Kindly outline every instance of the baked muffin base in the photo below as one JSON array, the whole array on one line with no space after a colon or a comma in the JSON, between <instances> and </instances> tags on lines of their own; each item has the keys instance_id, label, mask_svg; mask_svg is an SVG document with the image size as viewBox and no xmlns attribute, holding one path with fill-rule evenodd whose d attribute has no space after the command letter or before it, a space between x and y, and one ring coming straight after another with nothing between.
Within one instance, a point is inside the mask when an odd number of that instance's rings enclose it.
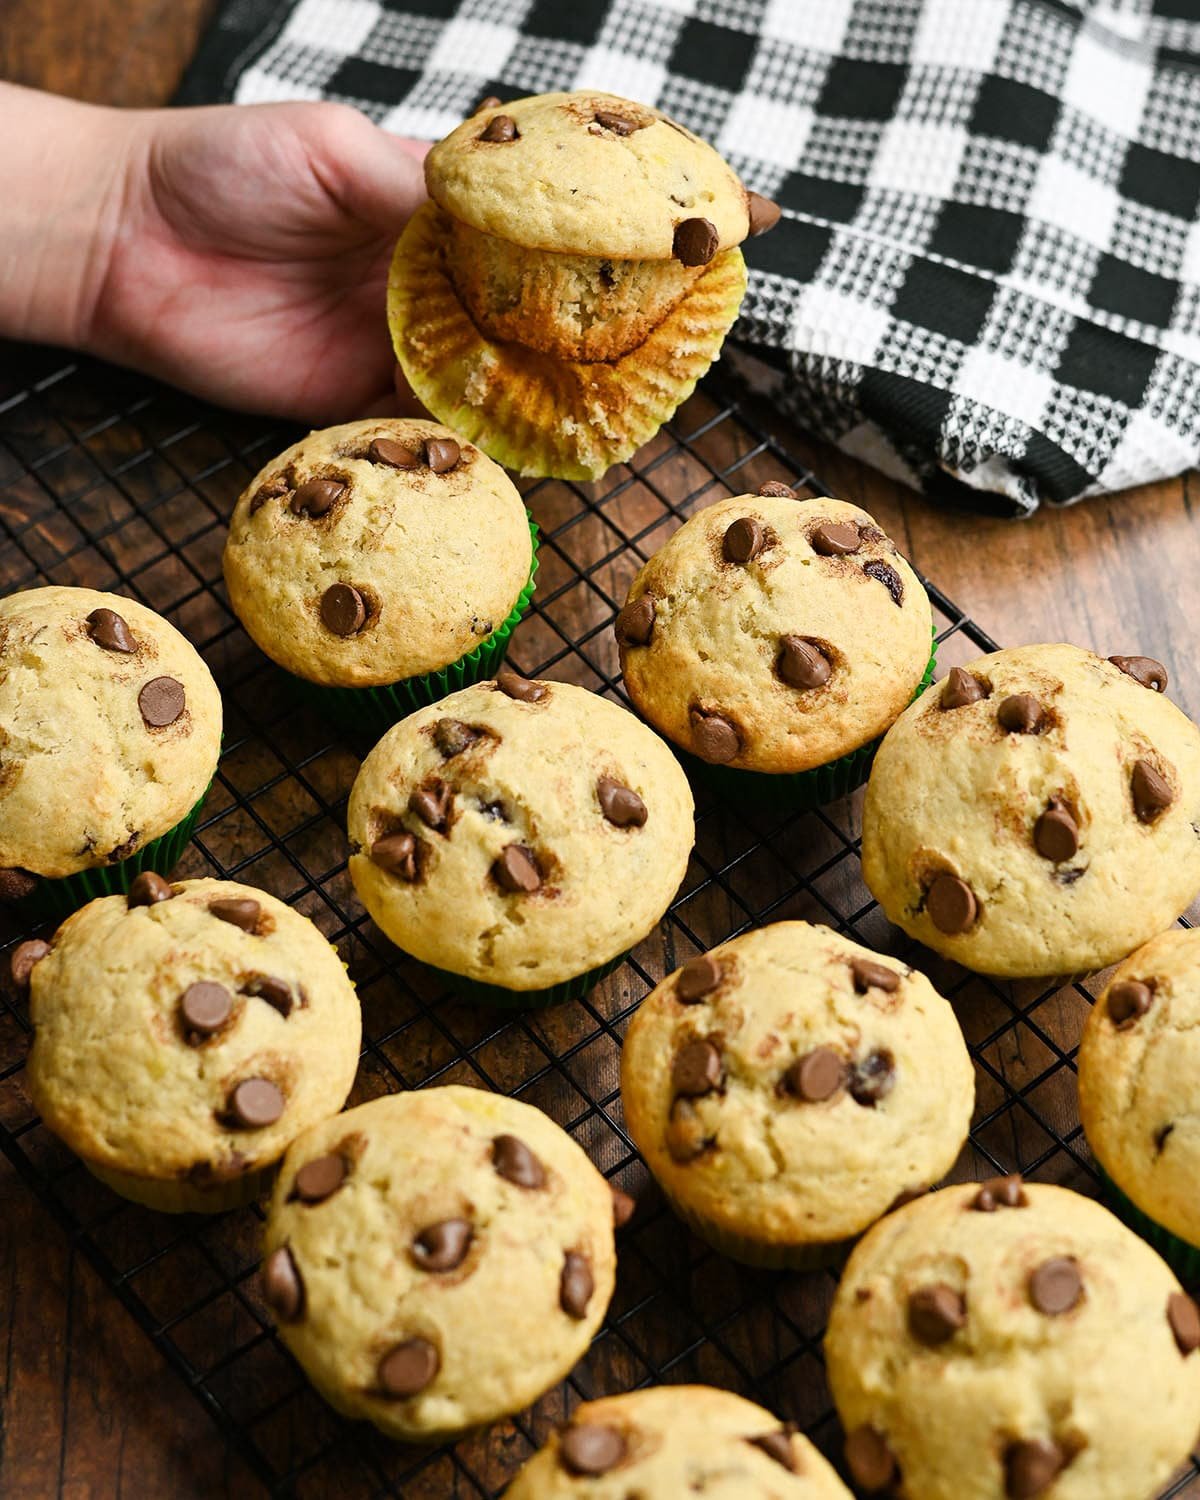
<instances>
[{"instance_id":1,"label":"baked muffin base","mask_svg":"<svg viewBox=\"0 0 1200 1500\"><path fill-rule=\"evenodd\" d=\"M275 1175L276 1164L249 1172L230 1181L203 1187L185 1181L149 1178L101 1166L81 1158L90 1173L98 1180L122 1197L146 1207L165 1213L219 1213L245 1206L257 1199L270 1185Z\"/></svg>"}]
</instances>

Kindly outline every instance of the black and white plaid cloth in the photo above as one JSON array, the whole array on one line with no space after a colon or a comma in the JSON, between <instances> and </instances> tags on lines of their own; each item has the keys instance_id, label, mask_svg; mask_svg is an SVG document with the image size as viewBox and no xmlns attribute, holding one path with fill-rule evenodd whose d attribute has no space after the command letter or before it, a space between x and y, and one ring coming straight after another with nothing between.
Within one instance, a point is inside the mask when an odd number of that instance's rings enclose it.
<instances>
[{"instance_id":1,"label":"black and white plaid cloth","mask_svg":"<svg viewBox=\"0 0 1200 1500\"><path fill-rule=\"evenodd\" d=\"M656 104L717 146L751 186L783 204L782 224L746 247L752 277L735 337L776 365L778 397L808 426L891 474L973 508L1020 513L1176 473L1197 462L1200 443L1200 5L1195 0L456 0L230 0L204 44L182 90L182 102L337 98L356 105L389 130L436 140L484 97L594 86Z\"/></svg>"}]
</instances>

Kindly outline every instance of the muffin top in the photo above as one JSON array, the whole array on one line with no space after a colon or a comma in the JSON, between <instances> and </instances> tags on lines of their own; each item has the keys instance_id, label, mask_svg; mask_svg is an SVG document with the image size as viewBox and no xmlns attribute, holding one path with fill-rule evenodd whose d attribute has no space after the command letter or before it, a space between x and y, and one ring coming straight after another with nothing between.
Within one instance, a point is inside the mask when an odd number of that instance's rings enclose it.
<instances>
[{"instance_id":1,"label":"muffin top","mask_svg":"<svg viewBox=\"0 0 1200 1500\"><path fill-rule=\"evenodd\" d=\"M891 920L930 947L981 972L1018 976L1058 975L1105 967L1169 925L1200 889L1200 730L1161 693L1167 677L1161 664L1142 657L1103 658L1071 645L1034 645L988 654L928 689L889 732L874 763L864 809L862 856L865 880Z\"/></svg>"},{"instance_id":2,"label":"muffin top","mask_svg":"<svg viewBox=\"0 0 1200 1500\"><path fill-rule=\"evenodd\" d=\"M686 522L637 574L616 625L626 687L644 717L676 743L707 761L762 772L797 772L834 760L879 736L911 700L931 656L931 612L927 596L913 571L869 515L851 504L828 498L808 500L761 494L736 496L706 508Z\"/></svg>"},{"instance_id":3,"label":"muffin top","mask_svg":"<svg viewBox=\"0 0 1200 1500\"><path fill-rule=\"evenodd\" d=\"M655 109L606 93L587 90L534 96L479 110L434 147L426 158L425 173L429 194L444 210L473 227L528 248L590 256L640 260L682 259L685 264L701 264L745 239L749 229L748 195L736 173L709 145Z\"/></svg>"},{"instance_id":4,"label":"muffin top","mask_svg":"<svg viewBox=\"0 0 1200 1500\"><path fill-rule=\"evenodd\" d=\"M502 469L471 444L460 442L451 430L429 420L371 419L311 433L261 470L236 503L224 552L224 572L232 606L259 647L288 671L319 684L347 686L383 685L443 667L482 644L507 618L530 575L532 547L528 518L520 495Z\"/></svg>"},{"instance_id":5,"label":"muffin top","mask_svg":"<svg viewBox=\"0 0 1200 1500\"><path fill-rule=\"evenodd\" d=\"M52 586L9 595L0 604L0 896L23 896L34 884L29 875L57 878L125 859L178 823L202 796L217 766L222 728L221 699L207 667L190 643L160 615L131 599L86 589Z\"/></svg>"},{"instance_id":6,"label":"muffin top","mask_svg":"<svg viewBox=\"0 0 1200 1500\"><path fill-rule=\"evenodd\" d=\"M158 875L142 874L125 895L95 899L61 924L46 954L32 964L30 1005L35 1034L27 1072L30 1095L48 1127L89 1163L150 1179L178 1179L198 1187L230 1180L276 1160L299 1131L342 1107L357 1067L361 1026L358 999L336 951L308 919L260 889L208 878L169 884Z\"/></svg>"},{"instance_id":7,"label":"muffin top","mask_svg":"<svg viewBox=\"0 0 1200 1500\"><path fill-rule=\"evenodd\" d=\"M829 1384L847 1434L846 1455L852 1478L867 1492L883 1491L916 1500L1128 1500L1154 1493L1188 1452L1200 1420L1200 1313L1158 1255L1102 1206L1067 1190L1008 1178L980 1189L972 1184L944 1189L889 1215L869 1232L852 1254L837 1290L825 1343Z\"/></svg>"},{"instance_id":8,"label":"muffin top","mask_svg":"<svg viewBox=\"0 0 1200 1500\"><path fill-rule=\"evenodd\" d=\"M683 876L694 837L692 797L686 778L666 745L621 707L584 689L557 682L530 682L503 668L497 681L474 685L408 717L388 731L361 766L349 801L350 872L361 899L384 932L404 950L437 967L513 990L537 990L579 975L617 956L645 936L665 911Z\"/></svg>"},{"instance_id":9,"label":"muffin top","mask_svg":"<svg viewBox=\"0 0 1200 1500\"><path fill-rule=\"evenodd\" d=\"M601 1323L614 1286L613 1195L582 1149L543 1112L514 1100L455 1085L385 1096L317 1125L293 1145L283 1164L270 1209L264 1244L263 1287L284 1339L326 1398L349 1415L366 1418L394 1434L426 1439L489 1422L527 1405L575 1365Z\"/></svg>"},{"instance_id":10,"label":"muffin top","mask_svg":"<svg viewBox=\"0 0 1200 1500\"><path fill-rule=\"evenodd\" d=\"M506 1492L506 1500L628 1500L635 1495L644 1500L673 1500L686 1494L702 1494L708 1500L850 1500L850 1495L827 1462L805 1437L782 1425L768 1411L732 1393L706 1386L653 1387L582 1404L524 1467Z\"/></svg>"},{"instance_id":11,"label":"muffin top","mask_svg":"<svg viewBox=\"0 0 1200 1500\"><path fill-rule=\"evenodd\" d=\"M861 1231L905 1193L923 1190L950 1169L966 1136L974 1097L973 1067L951 1008L923 975L815 924L782 922L749 932L696 958L660 983L634 1015L622 1051L622 1095L628 1128L647 1164L666 1190L717 1228L774 1245L835 1243Z\"/></svg>"},{"instance_id":12,"label":"muffin top","mask_svg":"<svg viewBox=\"0 0 1200 1500\"><path fill-rule=\"evenodd\" d=\"M1101 1165L1122 1191L1155 1221L1192 1244L1200 1246L1200 1209L1195 1188L1200 1175L1200 929L1165 932L1142 947L1117 969L1089 1015L1078 1057L1080 1109L1086 1136Z\"/></svg>"}]
</instances>

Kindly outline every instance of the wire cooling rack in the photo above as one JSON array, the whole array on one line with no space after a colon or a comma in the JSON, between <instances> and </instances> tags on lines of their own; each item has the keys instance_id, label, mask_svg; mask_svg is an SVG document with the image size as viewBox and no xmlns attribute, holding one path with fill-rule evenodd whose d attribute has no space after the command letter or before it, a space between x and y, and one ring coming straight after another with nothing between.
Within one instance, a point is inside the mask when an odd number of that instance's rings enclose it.
<instances>
[{"instance_id":1,"label":"wire cooling rack","mask_svg":"<svg viewBox=\"0 0 1200 1500\"><path fill-rule=\"evenodd\" d=\"M352 1104L386 1091L459 1081L514 1095L543 1108L584 1146L606 1174L639 1198L639 1213L621 1237L618 1287L604 1327L571 1378L517 1418L437 1451L402 1447L337 1417L317 1398L273 1333L255 1281L261 1214L256 1207L210 1220L161 1216L114 1197L41 1127L22 1084L30 1022L23 1001L6 988L0 1011L0 1147L273 1496L492 1497L580 1399L660 1381L701 1380L745 1393L801 1427L835 1458L840 1440L825 1381L820 1344L835 1284L833 1274L781 1275L743 1270L699 1245L663 1207L624 1130L618 1087L619 1041L644 993L691 954L764 921L799 917L826 922L881 950L916 960L954 1004L976 1062L977 1104L970 1142L954 1175L959 1179L1013 1170L1091 1192L1097 1183L1078 1120L1073 1056L1090 988L998 984L947 965L889 926L863 886L858 857L859 797L787 819L698 796L696 853L667 919L587 1000L520 1016L465 1004L389 945L364 914L346 872L345 801L362 752L294 700L287 682L246 639L227 605L219 567L227 515L250 476L295 435L281 427L232 417L138 377L43 351L0 351L0 593L51 581L128 593L169 617L204 653L223 692L227 727L220 769L179 875L231 877L268 889L314 919L347 961L363 1005L365 1044ZM511 658L524 673L571 681L623 700L611 624L636 568L695 509L776 478L820 494L817 478L786 451L770 416L713 378L651 445L596 485L538 481L525 494L544 536L535 609L515 634ZM995 647L982 630L933 586L941 669ZM1194 1464L1162 1496L1200 1493ZM0 914L0 943L31 936Z\"/></svg>"}]
</instances>

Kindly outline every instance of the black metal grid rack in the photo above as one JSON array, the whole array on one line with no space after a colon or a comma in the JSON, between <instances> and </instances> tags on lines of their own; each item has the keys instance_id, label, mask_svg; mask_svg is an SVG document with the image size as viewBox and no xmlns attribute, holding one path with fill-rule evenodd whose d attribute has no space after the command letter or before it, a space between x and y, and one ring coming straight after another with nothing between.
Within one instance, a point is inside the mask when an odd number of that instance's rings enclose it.
<instances>
[{"instance_id":1,"label":"black metal grid rack","mask_svg":"<svg viewBox=\"0 0 1200 1500\"><path fill-rule=\"evenodd\" d=\"M835 1282L833 1274L783 1275L745 1271L697 1244L660 1204L623 1128L616 1067L624 1025L648 989L694 952L764 921L797 916L826 922L881 950L912 956L954 1002L977 1066L977 1110L959 1178L1013 1170L1094 1192L1095 1176L1078 1122L1073 1055L1090 988L996 984L945 964L889 926L863 886L856 849L860 797L783 820L698 795L696 848L684 885L660 929L585 1001L521 1015L464 1004L392 948L366 917L347 878L344 803L363 747L348 744L293 699L285 679L250 645L227 606L219 569L226 517L249 477L291 437L278 426L235 418L132 375L41 351L9 350L0 377L0 593L51 581L127 592L164 614L201 648L223 692L227 725L221 767L179 874L231 877L267 888L313 918L347 960L363 1001L365 1047L352 1104L391 1089L461 1081L516 1095L543 1108L581 1142L604 1172L640 1197L639 1213L622 1237L617 1292L602 1331L571 1378L518 1418L438 1451L403 1448L340 1420L317 1398L273 1334L256 1286L258 1208L206 1220L160 1216L114 1197L40 1126L22 1085L29 1017L11 988L0 997L0 1147L273 1495L341 1494L427 1498L496 1496L517 1467L581 1398L658 1381L701 1380L742 1391L800 1425L832 1455L839 1438L825 1383L820 1342ZM789 454L766 414L712 379L650 446L595 485L536 482L526 496L544 535L535 609L516 633L511 659L526 673L561 678L621 698L611 621L637 566L700 506L775 478L819 494L816 478ZM958 607L932 586L942 670L994 645ZM1193 1464L1162 1495L1200 1494ZM30 936L0 915L0 942Z\"/></svg>"}]
</instances>

